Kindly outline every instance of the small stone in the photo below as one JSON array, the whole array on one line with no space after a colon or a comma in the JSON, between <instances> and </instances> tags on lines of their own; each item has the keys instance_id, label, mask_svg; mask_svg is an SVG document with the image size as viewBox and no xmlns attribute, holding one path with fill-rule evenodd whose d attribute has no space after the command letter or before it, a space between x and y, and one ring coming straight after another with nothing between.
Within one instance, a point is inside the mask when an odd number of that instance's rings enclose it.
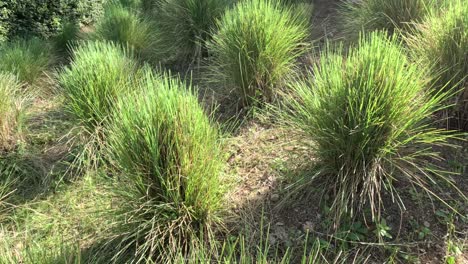
<instances>
[{"instance_id":1,"label":"small stone","mask_svg":"<svg viewBox=\"0 0 468 264\"><path fill-rule=\"evenodd\" d=\"M276 202L279 200L279 195L275 193L271 195L271 201Z\"/></svg>"},{"instance_id":2,"label":"small stone","mask_svg":"<svg viewBox=\"0 0 468 264\"><path fill-rule=\"evenodd\" d=\"M277 241L275 237L274 236L270 236L269 238L269 242L271 245L275 245Z\"/></svg>"},{"instance_id":3,"label":"small stone","mask_svg":"<svg viewBox=\"0 0 468 264\"><path fill-rule=\"evenodd\" d=\"M284 226L284 223L280 222L277 222L276 225L279 226Z\"/></svg>"},{"instance_id":4,"label":"small stone","mask_svg":"<svg viewBox=\"0 0 468 264\"><path fill-rule=\"evenodd\" d=\"M424 221L423 224L425 227L429 228L430 227L430 223L428 221Z\"/></svg>"},{"instance_id":5,"label":"small stone","mask_svg":"<svg viewBox=\"0 0 468 264\"><path fill-rule=\"evenodd\" d=\"M302 228L303 227L304 232L305 232L309 231L313 229L313 223L309 221L307 221L303 224Z\"/></svg>"},{"instance_id":6,"label":"small stone","mask_svg":"<svg viewBox=\"0 0 468 264\"><path fill-rule=\"evenodd\" d=\"M296 147L294 146L288 146L284 147L284 150L288 151L292 151L296 149Z\"/></svg>"}]
</instances>

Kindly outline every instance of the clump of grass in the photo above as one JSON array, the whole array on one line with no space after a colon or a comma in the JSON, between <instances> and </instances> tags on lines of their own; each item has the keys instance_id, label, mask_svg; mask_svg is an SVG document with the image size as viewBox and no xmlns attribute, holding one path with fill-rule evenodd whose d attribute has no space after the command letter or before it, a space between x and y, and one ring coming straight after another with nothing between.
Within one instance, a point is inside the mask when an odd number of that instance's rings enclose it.
<instances>
[{"instance_id":1,"label":"clump of grass","mask_svg":"<svg viewBox=\"0 0 468 264\"><path fill-rule=\"evenodd\" d=\"M68 51L71 44L78 39L80 30L80 25L73 21L70 21L63 24L61 29L59 33L53 38L53 42L56 50L60 52L66 52Z\"/></svg>"},{"instance_id":2,"label":"clump of grass","mask_svg":"<svg viewBox=\"0 0 468 264\"><path fill-rule=\"evenodd\" d=\"M67 109L88 132L94 133L96 129L100 127L105 119L110 113L117 97L120 96L126 92L133 73L137 68L136 63L129 52L123 49L118 45L106 42L85 42L73 48L73 59L70 65L59 72L58 80L63 90L65 96Z\"/></svg>"},{"instance_id":3,"label":"clump of grass","mask_svg":"<svg viewBox=\"0 0 468 264\"><path fill-rule=\"evenodd\" d=\"M283 80L294 70L296 59L305 51L303 43L308 35L307 21L301 13L293 12L292 8L283 6L279 1L261 0L240 1L232 10L227 11L223 18L218 21L219 31L214 35L209 47L213 57L213 70L215 79L224 81L233 87L240 98L241 106L251 106L256 101L272 101L276 93L276 89L281 85Z\"/></svg>"},{"instance_id":4,"label":"clump of grass","mask_svg":"<svg viewBox=\"0 0 468 264\"><path fill-rule=\"evenodd\" d=\"M426 92L428 82L425 78L427 70L409 62L401 45L395 36L391 38L380 32L375 32L360 39L358 46L351 47L348 54L343 58L343 47L334 52L328 49L321 54L321 61L312 68L309 79L291 84L291 94L285 96L284 108L277 112L288 125L303 131L317 160L315 176L303 182L305 187L316 179L322 178L333 196L331 209L338 224L344 214L354 217L365 207L370 209L373 219L378 221L383 207L382 197L389 193L403 209L404 205L394 184L399 180L422 188L426 193L435 195L428 184L435 182L433 178L439 178L450 183L449 179L426 163L427 158L441 159L438 152L432 149L433 146L449 145L446 140L456 136L447 131L430 127L430 117L441 108L440 103L448 97L450 93L439 92L431 96Z\"/></svg>"},{"instance_id":5,"label":"clump of grass","mask_svg":"<svg viewBox=\"0 0 468 264\"><path fill-rule=\"evenodd\" d=\"M42 40L35 38L27 40L22 39L0 44L0 71L13 73L17 75L20 81L29 83L30 84L34 83L53 62L50 45Z\"/></svg>"},{"instance_id":6,"label":"clump of grass","mask_svg":"<svg viewBox=\"0 0 468 264\"><path fill-rule=\"evenodd\" d=\"M140 0L112 0L108 2L110 3L108 4L112 5L116 5L114 4L120 5L126 8L129 8L137 10L138 9L142 7L142 1Z\"/></svg>"},{"instance_id":7,"label":"clump of grass","mask_svg":"<svg viewBox=\"0 0 468 264\"><path fill-rule=\"evenodd\" d=\"M177 252L187 252L212 236L213 224L219 223L219 213L221 208L222 188L220 177L223 165L218 132L211 119L207 117L194 94L193 89L182 82L167 75L156 76L148 70L135 93L119 100L112 121L107 130L107 152L117 168L121 169L117 184L112 188L122 202L115 213L122 219L117 225L121 236L120 250L113 258L118 259L124 256L127 250L133 250L135 258L133 262L138 263L151 259L163 262L171 260Z\"/></svg>"},{"instance_id":8,"label":"clump of grass","mask_svg":"<svg viewBox=\"0 0 468 264\"><path fill-rule=\"evenodd\" d=\"M345 32L354 37L359 37L359 32L363 31L368 32L376 30L386 30L392 33L399 30L405 30L409 28L411 24L420 20L426 15L430 8L435 6L437 0L364 0L360 1L346 1L342 6L340 12L343 19L342 23Z\"/></svg>"},{"instance_id":9,"label":"clump of grass","mask_svg":"<svg viewBox=\"0 0 468 264\"><path fill-rule=\"evenodd\" d=\"M10 199L13 195L15 191L14 186L17 180L12 174L10 168L1 163L2 158L0 155L0 175L2 176L0 179L0 224L7 220L11 209L11 205ZM0 233L1 235L1 228ZM0 247L1 249L1 244ZM1 252L0 255L1 257Z\"/></svg>"},{"instance_id":10,"label":"clump of grass","mask_svg":"<svg viewBox=\"0 0 468 264\"><path fill-rule=\"evenodd\" d=\"M2 153L10 151L21 137L20 133L24 121L25 101L22 95L22 86L15 75L0 72L0 158Z\"/></svg>"},{"instance_id":11,"label":"clump of grass","mask_svg":"<svg viewBox=\"0 0 468 264\"><path fill-rule=\"evenodd\" d=\"M467 130L468 128L468 90L467 86L468 76L468 5L462 1L456 0L451 2L441 11L437 12L433 12L421 23L417 25L411 35L407 35L406 39L414 58L422 63L423 65L432 67L431 75L434 80L436 89L442 89L456 87L456 89L461 91L455 103L458 109L455 109L455 115L459 115L460 127L464 122Z\"/></svg>"},{"instance_id":12,"label":"clump of grass","mask_svg":"<svg viewBox=\"0 0 468 264\"><path fill-rule=\"evenodd\" d=\"M161 36L164 42L163 43L167 53L173 54L171 59L176 60L197 59L207 55L206 46L206 42L211 39L211 34L215 25L216 19L220 18L232 1L230 0L161 0L156 5L156 11L153 16L162 32Z\"/></svg>"},{"instance_id":13,"label":"clump of grass","mask_svg":"<svg viewBox=\"0 0 468 264\"><path fill-rule=\"evenodd\" d=\"M104 16L96 26L95 35L97 39L112 41L120 44L124 46L128 46L133 49L135 53L143 59L150 60L158 60L160 48L159 46L160 36L155 25L135 11L119 4L114 3L107 7Z\"/></svg>"}]
</instances>

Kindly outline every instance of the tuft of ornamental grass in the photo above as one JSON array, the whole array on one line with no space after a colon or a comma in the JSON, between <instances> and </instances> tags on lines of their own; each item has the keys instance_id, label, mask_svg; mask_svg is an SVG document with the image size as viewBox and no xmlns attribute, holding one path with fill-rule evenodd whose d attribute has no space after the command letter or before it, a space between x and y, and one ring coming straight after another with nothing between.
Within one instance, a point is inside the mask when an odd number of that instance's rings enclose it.
<instances>
[{"instance_id":1,"label":"tuft of ornamental grass","mask_svg":"<svg viewBox=\"0 0 468 264\"><path fill-rule=\"evenodd\" d=\"M155 25L136 11L117 3L114 3L107 7L104 16L96 26L96 29L94 34L97 39L111 41L118 43L125 47L129 47L133 49L136 54L143 59L150 60L157 60L161 54L157 52L161 49L159 47L160 35Z\"/></svg>"},{"instance_id":2,"label":"tuft of ornamental grass","mask_svg":"<svg viewBox=\"0 0 468 264\"><path fill-rule=\"evenodd\" d=\"M59 33L55 36L54 36L52 40L56 50L63 53L69 51L69 49L73 42L77 40L79 37L80 30L80 26L76 22L70 21L64 23Z\"/></svg>"},{"instance_id":3,"label":"tuft of ornamental grass","mask_svg":"<svg viewBox=\"0 0 468 264\"><path fill-rule=\"evenodd\" d=\"M165 263L180 253L185 254L212 238L213 227L220 223L219 214L222 206L221 202L223 190L220 178L223 167L223 162L218 131L212 119L206 115L192 88L179 80L164 74L158 77L148 70L140 81L138 89L128 97L120 97L110 123L107 127L107 151L109 158L122 173L117 173L117 184L112 187L120 203L114 212L120 220L116 224L120 240L118 250L113 259L117 260L130 251L134 255L133 264L151 260Z\"/></svg>"},{"instance_id":4,"label":"tuft of ornamental grass","mask_svg":"<svg viewBox=\"0 0 468 264\"><path fill-rule=\"evenodd\" d=\"M140 0L112 0L108 2L108 4L113 5L120 5L126 8L134 9L137 10L142 7L142 1Z\"/></svg>"},{"instance_id":5,"label":"tuft of ornamental grass","mask_svg":"<svg viewBox=\"0 0 468 264\"><path fill-rule=\"evenodd\" d=\"M239 2L233 9L228 11L218 22L219 31L214 35L209 47L209 51L213 56L212 67L215 80L222 80L233 89L240 99L241 106L251 106L256 102L271 102L276 95L276 91L282 84L285 78L295 70L296 59L305 52L304 43L308 35L308 20L299 12L295 12L293 8L283 6L279 1L265 0L248 0Z\"/></svg>"},{"instance_id":6,"label":"tuft of ornamental grass","mask_svg":"<svg viewBox=\"0 0 468 264\"><path fill-rule=\"evenodd\" d=\"M376 30L385 30L391 33L401 30L406 30L411 27L412 23L419 21L429 12L430 8L436 5L437 0L364 0L360 1L345 1L342 5L340 11L340 16L342 16L342 25L345 32L350 35L357 38L361 31L369 32Z\"/></svg>"},{"instance_id":7,"label":"tuft of ornamental grass","mask_svg":"<svg viewBox=\"0 0 468 264\"><path fill-rule=\"evenodd\" d=\"M445 87L456 87L460 92L455 101L457 115L461 118L459 126L463 127L463 122L468 130L468 5L461 0L449 1L445 8L438 12L433 12L422 22L416 25L414 30L406 36L406 41L414 58L424 65L433 68L429 75L434 78L435 85L434 89L445 89Z\"/></svg>"},{"instance_id":8,"label":"tuft of ornamental grass","mask_svg":"<svg viewBox=\"0 0 468 264\"><path fill-rule=\"evenodd\" d=\"M216 20L222 16L227 8L231 5L232 0L161 0L156 3L156 11L153 15L158 27L161 31L161 37L163 41L163 46L168 54L173 54L172 60L179 61L190 60L194 60L207 56L206 44L211 38L212 32L216 24Z\"/></svg>"},{"instance_id":9,"label":"tuft of ornamental grass","mask_svg":"<svg viewBox=\"0 0 468 264\"><path fill-rule=\"evenodd\" d=\"M0 71L13 73L18 76L19 80L26 83L33 84L53 62L53 58L50 45L44 41L37 38L27 40L20 39L0 44Z\"/></svg>"},{"instance_id":10,"label":"tuft of ornamental grass","mask_svg":"<svg viewBox=\"0 0 468 264\"><path fill-rule=\"evenodd\" d=\"M322 52L320 62L313 66L308 78L303 81L298 81L290 86L290 92L284 97L284 105L277 113L287 125L303 132L316 160L316 174L311 178L301 179L303 185L298 191L313 183L318 179L322 179L332 198L331 210L338 224L343 215L354 217L365 208L371 210L373 220L378 221L383 207L383 195L389 195L404 209L404 203L400 197L396 183L401 181L419 187L428 194L438 197L431 189L430 184L436 184L435 179L440 179L449 183L455 188L447 176L433 168L428 159L438 160L442 159L434 146L450 146L447 140L458 136L448 131L431 127L431 116L442 108L441 103L454 93L441 91L432 95L427 92L429 81L425 78L428 71L410 62L396 36L390 37L381 32L375 32L360 38L359 45L353 46L345 56L341 46L334 51L330 48Z\"/></svg>"},{"instance_id":11,"label":"tuft of ornamental grass","mask_svg":"<svg viewBox=\"0 0 468 264\"><path fill-rule=\"evenodd\" d=\"M111 112L116 99L127 91L133 74L136 70L137 66L136 62L132 59L131 53L117 45L109 42L94 42L88 41L76 46L72 49L73 53L73 58L70 64L59 72L58 79L66 100L65 104L67 109L87 132L93 134L102 124L105 119Z\"/></svg>"},{"instance_id":12,"label":"tuft of ornamental grass","mask_svg":"<svg viewBox=\"0 0 468 264\"><path fill-rule=\"evenodd\" d=\"M25 100L24 96L22 94L22 86L15 75L8 73L4 73L0 72L0 159L3 153L7 153L14 148L18 140L21 138L20 133L24 122Z\"/></svg>"}]
</instances>

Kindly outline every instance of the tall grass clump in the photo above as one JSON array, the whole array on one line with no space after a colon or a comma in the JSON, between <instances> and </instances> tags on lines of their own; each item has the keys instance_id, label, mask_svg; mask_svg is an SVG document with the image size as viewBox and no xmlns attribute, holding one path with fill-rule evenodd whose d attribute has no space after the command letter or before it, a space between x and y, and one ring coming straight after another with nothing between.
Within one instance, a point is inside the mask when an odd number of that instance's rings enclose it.
<instances>
[{"instance_id":1,"label":"tall grass clump","mask_svg":"<svg viewBox=\"0 0 468 264\"><path fill-rule=\"evenodd\" d=\"M459 122L458 127L464 127L468 130L468 5L460 0L450 1L446 8L437 13L433 12L421 23L416 26L413 32L407 35L406 39L414 58L419 61L424 65L432 67L431 75L434 80L436 89L442 89L456 87L460 92L454 103L456 106L454 115L458 116Z\"/></svg>"},{"instance_id":2,"label":"tall grass clump","mask_svg":"<svg viewBox=\"0 0 468 264\"><path fill-rule=\"evenodd\" d=\"M3 153L7 153L13 149L20 137L21 139L20 133L23 121L25 106L25 101L22 95L22 86L14 74L0 72L0 160Z\"/></svg>"},{"instance_id":3,"label":"tall grass clump","mask_svg":"<svg viewBox=\"0 0 468 264\"><path fill-rule=\"evenodd\" d=\"M140 9L142 6L142 1L140 0L112 0L107 3L110 5L120 5L126 8L128 8L136 10Z\"/></svg>"},{"instance_id":4,"label":"tall grass clump","mask_svg":"<svg viewBox=\"0 0 468 264\"><path fill-rule=\"evenodd\" d=\"M284 7L279 1L261 0L240 1L232 10L227 11L223 18L218 21L219 30L213 37L209 47L213 57L213 71L217 80L222 80L233 89L241 99L240 104L244 106L250 106L256 101L271 101L275 95L275 90L281 85L283 80L295 69L295 63L297 58L304 53L304 42L308 35L307 20L299 13L288 7Z\"/></svg>"},{"instance_id":5,"label":"tall grass clump","mask_svg":"<svg viewBox=\"0 0 468 264\"><path fill-rule=\"evenodd\" d=\"M72 21L68 21L70 22L65 22L62 26L60 31L54 36L52 40L56 50L63 53L67 52L74 41L75 41L79 38L80 28L80 27L76 22Z\"/></svg>"},{"instance_id":6,"label":"tall grass clump","mask_svg":"<svg viewBox=\"0 0 468 264\"><path fill-rule=\"evenodd\" d=\"M122 229L117 233L122 234L119 250L114 259L120 258L129 250L135 254L134 264L150 259L163 262L171 260L177 252L187 252L212 236L212 226L219 222L222 189L220 178L223 165L218 132L211 119L204 112L190 86L186 87L184 83L167 75L156 76L148 70L142 79L136 92L127 97L121 97L116 107L111 124L107 128L107 148L110 158L121 171L117 184L113 189L121 203L115 213L122 219L116 226Z\"/></svg>"},{"instance_id":7,"label":"tall grass clump","mask_svg":"<svg viewBox=\"0 0 468 264\"><path fill-rule=\"evenodd\" d=\"M58 80L63 90L66 100L65 104L68 110L85 130L92 133L103 124L102 123L110 113L117 97L125 93L128 89L128 85L136 68L136 63L132 58L131 54L116 44L105 42L85 42L73 48L73 58L71 64L59 72Z\"/></svg>"},{"instance_id":8,"label":"tall grass clump","mask_svg":"<svg viewBox=\"0 0 468 264\"><path fill-rule=\"evenodd\" d=\"M135 53L143 59L150 60L157 60L160 50L159 45L160 35L155 25L136 11L125 7L117 3L114 3L107 7L104 16L96 26L95 35L97 39L111 41L121 44L125 47L128 46L133 49Z\"/></svg>"},{"instance_id":9,"label":"tall grass clump","mask_svg":"<svg viewBox=\"0 0 468 264\"><path fill-rule=\"evenodd\" d=\"M392 33L401 30L406 30L410 27L412 23L419 21L429 12L430 8L436 5L437 0L364 0L360 1L347 1L343 3L339 13L343 18L342 24L345 32L350 35L357 38L359 36L359 32L363 31L368 32L376 30L386 30Z\"/></svg>"},{"instance_id":10,"label":"tall grass clump","mask_svg":"<svg viewBox=\"0 0 468 264\"><path fill-rule=\"evenodd\" d=\"M7 72L17 75L20 81L29 83L30 84L34 83L53 62L53 58L50 45L44 41L36 38L27 40L21 39L0 44L0 71Z\"/></svg>"},{"instance_id":11,"label":"tall grass clump","mask_svg":"<svg viewBox=\"0 0 468 264\"><path fill-rule=\"evenodd\" d=\"M171 59L177 61L192 60L197 59L207 55L206 42L210 39L216 23L216 19L221 17L229 6L232 0L161 0L156 3L156 9L154 17L162 33L161 35L165 49L167 54L172 54Z\"/></svg>"},{"instance_id":12,"label":"tall grass clump","mask_svg":"<svg viewBox=\"0 0 468 264\"><path fill-rule=\"evenodd\" d=\"M441 108L440 104L451 94L440 92L431 96L426 93L428 82L425 78L426 70L409 62L401 45L395 36L391 38L380 32L375 32L360 39L358 46L351 47L348 54L343 57L343 48L337 48L337 51L326 50L321 55L321 61L314 66L307 80L297 82L291 85L291 94L285 96L284 109L278 112L288 126L304 131L317 162L316 166L317 172L312 180L322 178L333 196L331 210L338 221L345 214L353 217L365 207L370 209L373 220L378 220L383 206L382 197L388 193L404 209L404 204L395 185L396 182L407 182L422 189L429 194L434 194L428 185L436 182L432 178L440 178L449 182L448 178L434 170L427 163L428 158L441 159L438 152L431 147L435 146L448 145L446 140L455 136L447 131L430 127L430 117Z\"/></svg>"}]
</instances>

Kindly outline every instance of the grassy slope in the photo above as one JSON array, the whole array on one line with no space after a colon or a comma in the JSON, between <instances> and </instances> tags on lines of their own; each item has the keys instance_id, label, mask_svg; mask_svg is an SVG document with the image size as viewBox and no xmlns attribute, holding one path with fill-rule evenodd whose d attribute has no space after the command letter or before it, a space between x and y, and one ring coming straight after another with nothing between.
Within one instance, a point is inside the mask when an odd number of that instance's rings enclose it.
<instances>
[{"instance_id":1,"label":"grassy slope","mask_svg":"<svg viewBox=\"0 0 468 264\"><path fill-rule=\"evenodd\" d=\"M420 263L441 263L445 256L457 255L458 264L468 260L467 244L468 234L468 224L461 217L450 213L437 203L433 204L407 186L400 187L406 190L408 210L400 216L396 207L387 207L386 220L394 240L388 240L386 244L361 244L357 241L344 243L339 238L326 235L329 227L318 202L324 197L311 197L298 200L290 199L288 204L280 203L288 194L280 188L296 173L303 173L300 166L306 162L304 154L307 150L298 145L294 133L276 128L266 120L256 119L243 123L229 140L228 150L230 154L228 172L239 184L230 193L228 202L234 212L232 221L228 221L232 238L245 234L247 245L257 243L260 237L269 242L280 254L288 247L295 248L299 254L309 231L309 237L320 238L324 254L337 255L342 250L341 256L351 255L346 262L351 262L355 254L360 256L359 261L378 261L396 259L403 262L419 259ZM86 262L86 258L107 234L105 230L112 219L106 219L99 213L113 205L106 197L105 185L107 180L99 176L99 172L94 172L69 180L69 175L78 176L70 167L70 131L72 127L63 111L61 98L53 96L46 100L38 99L30 110L27 141L19 155L20 166L29 181L19 187L7 206L8 210L0 211L0 217L3 221L0 231L0 263L24 262L29 263L73 263ZM457 179L460 190L468 190L466 179L468 175L468 146L464 142L458 152L446 154L449 161L444 165L447 169L462 173ZM444 197L459 208L462 215L467 215L467 205L459 202L453 193L443 191ZM260 225L266 229L270 222L268 238L261 234ZM371 231L367 236L372 239L373 235ZM358 230L351 231L359 234Z\"/></svg>"}]
</instances>

